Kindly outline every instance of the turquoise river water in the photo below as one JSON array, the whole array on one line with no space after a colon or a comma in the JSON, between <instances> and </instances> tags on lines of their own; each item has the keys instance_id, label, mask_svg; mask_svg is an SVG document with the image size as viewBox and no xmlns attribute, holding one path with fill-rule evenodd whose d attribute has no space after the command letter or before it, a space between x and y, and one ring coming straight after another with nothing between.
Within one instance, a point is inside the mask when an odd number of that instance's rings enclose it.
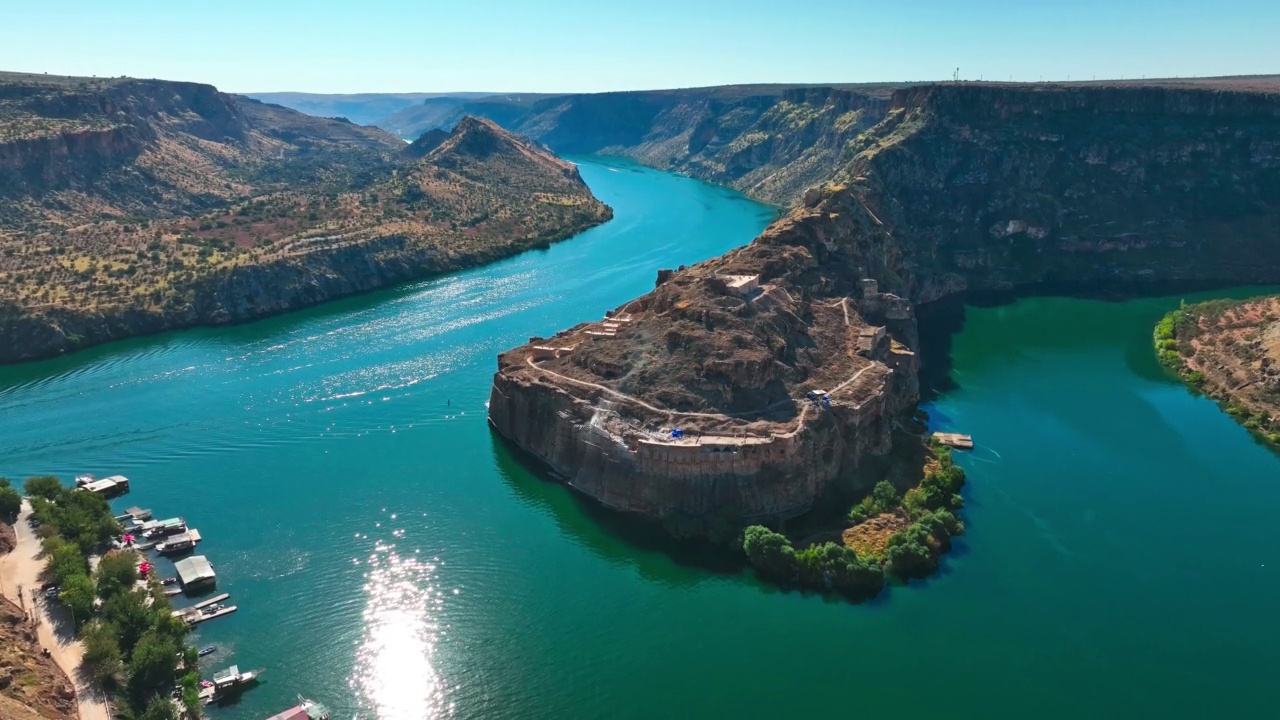
<instances>
[{"instance_id":1,"label":"turquoise river water","mask_svg":"<svg viewBox=\"0 0 1280 720\"><path fill-rule=\"evenodd\" d=\"M522 467L488 430L484 406L498 351L600 314L651 287L657 269L705 259L750 240L774 212L725 189L611 160L584 158L582 176L617 211L614 221L560 244L485 267L240 327L182 332L114 344L46 362L0 369L0 475L125 473L135 489L116 506L137 504L189 519L239 613L201 626L196 642L220 647L207 666L266 667L263 683L214 718L260 718L289 706L297 692L324 701L338 718L577 718L881 716L914 717L1270 717L1280 653L1280 532L1280 461L1208 401L1193 396L1158 368L1149 345L1152 325L1179 297L1119 303L1032 298L994 309L972 308L950 347L951 382L929 408L937 426L973 433L981 449L959 459L969 472L965 536L938 576L857 605L769 589L739 570L715 569L631 536L567 491Z\"/></svg>"}]
</instances>

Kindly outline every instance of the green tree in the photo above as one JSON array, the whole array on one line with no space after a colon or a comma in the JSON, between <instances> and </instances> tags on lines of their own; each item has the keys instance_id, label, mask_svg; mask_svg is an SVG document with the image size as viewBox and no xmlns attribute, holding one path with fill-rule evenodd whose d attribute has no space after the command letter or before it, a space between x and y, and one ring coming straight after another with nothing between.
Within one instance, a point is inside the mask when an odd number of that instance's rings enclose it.
<instances>
[{"instance_id":1,"label":"green tree","mask_svg":"<svg viewBox=\"0 0 1280 720\"><path fill-rule=\"evenodd\" d=\"M930 548L917 542L904 542L899 544L888 546L886 553L888 571L902 578L923 578L933 573L938 567L937 562Z\"/></svg>"},{"instance_id":2,"label":"green tree","mask_svg":"<svg viewBox=\"0 0 1280 720\"><path fill-rule=\"evenodd\" d=\"M151 699L141 714L137 715L138 720L179 720L177 709L173 705L165 695L157 695Z\"/></svg>"},{"instance_id":3,"label":"green tree","mask_svg":"<svg viewBox=\"0 0 1280 720\"><path fill-rule=\"evenodd\" d=\"M796 554L789 541L785 536L771 531L764 526L752 525L744 531L743 549L750 563L764 575L785 581L791 579L796 573L798 569Z\"/></svg>"},{"instance_id":4,"label":"green tree","mask_svg":"<svg viewBox=\"0 0 1280 720\"><path fill-rule=\"evenodd\" d=\"M123 661L117 637L118 631L114 626L100 620L95 620L86 624L81 631L81 639L84 645L84 653L83 660L86 668L95 681L101 684L108 683L123 670Z\"/></svg>"},{"instance_id":5,"label":"green tree","mask_svg":"<svg viewBox=\"0 0 1280 720\"><path fill-rule=\"evenodd\" d=\"M11 487L6 484L0 487L0 517L7 518L11 523L21 510L22 499L20 494Z\"/></svg>"},{"instance_id":6,"label":"green tree","mask_svg":"<svg viewBox=\"0 0 1280 720\"><path fill-rule=\"evenodd\" d=\"M138 579L137 562L137 555L131 551L109 553L103 557L98 566L95 576L98 596L106 600L120 592L129 590L133 587Z\"/></svg>"},{"instance_id":7,"label":"green tree","mask_svg":"<svg viewBox=\"0 0 1280 720\"><path fill-rule=\"evenodd\" d=\"M133 651L129 664L130 685L135 697L144 697L146 693L159 687L171 685L175 680L176 661L182 647L172 639L149 630L138 641Z\"/></svg>"},{"instance_id":8,"label":"green tree","mask_svg":"<svg viewBox=\"0 0 1280 720\"><path fill-rule=\"evenodd\" d=\"M84 555L76 545L69 542L58 536L54 536L46 539L43 544L44 551L49 560L47 567L55 582L60 585L66 584L72 577L88 575L88 564Z\"/></svg>"},{"instance_id":9,"label":"green tree","mask_svg":"<svg viewBox=\"0 0 1280 720\"><path fill-rule=\"evenodd\" d=\"M198 673L193 671L187 673L181 677L179 682L182 689L182 695L183 703L191 717L200 717L201 702L199 696L199 689L200 677ZM194 660L190 666L194 668Z\"/></svg>"},{"instance_id":10,"label":"green tree","mask_svg":"<svg viewBox=\"0 0 1280 720\"><path fill-rule=\"evenodd\" d=\"M141 589L119 593L104 601L100 611L102 618L116 627L118 634L120 647L125 658L131 658L137 644L142 636L153 627L153 617L147 605L147 593Z\"/></svg>"},{"instance_id":11,"label":"green tree","mask_svg":"<svg viewBox=\"0 0 1280 720\"><path fill-rule=\"evenodd\" d=\"M898 504L898 495L896 490L890 482L882 480L875 485L872 492L872 496L877 514L892 511Z\"/></svg>"},{"instance_id":12,"label":"green tree","mask_svg":"<svg viewBox=\"0 0 1280 720\"><path fill-rule=\"evenodd\" d=\"M42 497L51 501L59 498L66 490L58 478L51 476L29 477L24 483L24 488L26 495L34 497Z\"/></svg>"},{"instance_id":13,"label":"green tree","mask_svg":"<svg viewBox=\"0 0 1280 720\"><path fill-rule=\"evenodd\" d=\"M877 562L859 557L852 548L828 542L823 545L819 551L824 573L824 579L829 587L858 599L872 597L879 593L884 583L884 573Z\"/></svg>"},{"instance_id":14,"label":"green tree","mask_svg":"<svg viewBox=\"0 0 1280 720\"><path fill-rule=\"evenodd\" d=\"M61 585L59 595L60 600L72 613L77 626L90 618L94 604L94 589L92 581L85 575L81 574L66 579Z\"/></svg>"}]
</instances>

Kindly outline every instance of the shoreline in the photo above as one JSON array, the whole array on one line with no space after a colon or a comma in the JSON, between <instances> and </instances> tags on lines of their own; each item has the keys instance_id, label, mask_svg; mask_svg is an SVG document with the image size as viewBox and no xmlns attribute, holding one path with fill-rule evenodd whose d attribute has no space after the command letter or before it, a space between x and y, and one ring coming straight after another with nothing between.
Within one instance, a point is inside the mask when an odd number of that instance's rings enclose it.
<instances>
[{"instance_id":1,"label":"shoreline","mask_svg":"<svg viewBox=\"0 0 1280 720\"><path fill-rule=\"evenodd\" d=\"M112 720L109 704L100 689L95 687L80 671L84 645L72 635L68 620L59 609L50 607L38 593L39 577L47 562L42 556L41 542L29 524L31 509L29 502L24 498L22 508L13 526L17 541L13 550L0 558L0 589L5 597L21 608L35 621L39 644L48 650L51 657L67 676L75 690L80 720Z\"/></svg>"},{"instance_id":2,"label":"shoreline","mask_svg":"<svg viewBox=\"0 0 1280 720\"><path fill-rule=\"evenodd\" d=\"M1259 387L1275 386L1274 354L1280 347L1280 325L1273 321L1276 309L1280 309L1280 297L1272 294L1243 299L1225 298L1184 305L1166 314L1153 330L1153 346L1160 364L1177 376L1189 390L1209 398L1261 443L1274 450L1280 449L1280 418L1274 398L1266 391L1259 392Z\"/></svg>"},{"instance_id":3,"label":"shoreline","mask_svg":"<svg viewBox=\"0 0 1280 720\"><path fill-rule=\"evenodd\" d=\"M481 267L563 242L612 220L612 208L603 204L602 215L563 227L536 241L518 241L501 248L480 249L441 261L433 257L417 266L409 255L384 263L365 275L344 274L343 268L354 259L341 253L313 254L298 262L279 260L264 264L228 267L191 287L195 300L179 312L152 312L138 307L116 306L102 312L70 307L33 310L13 304L0 303L0 338L15 348L27 349L10 353L0 352L0 366L49 360L114 342L197 328L213 328L240 325L296 312L344 299L362 296ZM249 288L272 288L268 301L253 307L237 307L228 298L228 292ZM355 258L371 264L368 257Z\"/></svg>"}]
</instances>

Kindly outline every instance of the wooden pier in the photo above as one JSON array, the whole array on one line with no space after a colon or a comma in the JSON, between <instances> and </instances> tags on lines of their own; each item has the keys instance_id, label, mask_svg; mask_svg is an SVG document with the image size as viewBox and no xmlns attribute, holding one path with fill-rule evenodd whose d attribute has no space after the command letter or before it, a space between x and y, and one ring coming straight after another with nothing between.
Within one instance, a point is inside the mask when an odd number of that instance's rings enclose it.
<instances>
[{"instance_id":1,"label":"wooden pier","mask_svg":"<svg viewBox=\"0 0 1280 720\"><path fill-rule=\"evenodd\" d=\"M203 609L221 602L229 598L230 593L222 593L188 607L173 611L172 616L181 619L189 625L194 625L236 612L238 608L233 605L225 607L212 613L203 613Z\"/></svg>"},{"instance_id":2,"label":"wooden pier","mask_svg":"<svg viewBox=\"0 0 1280 720\"><path fill-rule=\"evenodd\" d=\"M957 433L953 433L935 432L932 437L936 441L946 446L958 449L972 450L975 446L971 436Z\"/></svg>"}]
</instances>

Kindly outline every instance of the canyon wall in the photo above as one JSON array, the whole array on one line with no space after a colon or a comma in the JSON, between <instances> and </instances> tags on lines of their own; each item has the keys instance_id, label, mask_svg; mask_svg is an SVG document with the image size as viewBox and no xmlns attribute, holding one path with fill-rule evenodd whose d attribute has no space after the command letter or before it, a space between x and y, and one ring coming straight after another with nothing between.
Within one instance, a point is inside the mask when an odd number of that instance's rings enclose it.
<instances>
[{"instance_id":1,"label":"canyon wall","mask_svg":"<svg viewBox=\"0 0 1280 720\"><path fill-rule=\"evenodd\" d=\"M448 114L424 115L417 124L396 118L387 124L401 133L414 135L438 127L447 127L464 115L483 116L564 154L598 154L630 157L649 166L685 174L736 189L762 201L784 206L793 204L807 188L831 176L847 157L845 153L857 136L882 120L889 108L890 86L874 85L844 87L763 85L551 96L498 96L461 103Z\"/></svg>"},{"instance_id":2,"label":"canyon wall","mask_svg":"<svg viewBox=\"0 0 1280 720\"><path fill-rule=\"evenodd\" d=\"M886 286L921 302L938 298L938 288L988 290L1109 286L1133 292L1155 283L1235 284L1273 282L1280 272L1280 94L1162 87L1106 88L1052 87L1018 89L985 86L950 85L898 91L887 120L858 145L856 157L836 179L884 224L899 252L896 264L867 263Z\"/></svg>"},{"instance_id":3,"label":"canyon wall","mask_svg":"<svg viewBox=\"0 0 1280 720\"><path fill-rule=\"evenodd\" d=\"M814 504L842 480L865 486L893 447L892 428L914 411L919 398L913 305L964 292L1112 288L1134 293L1169 282L1212 284L1280 282L1280 93L1206 88L1140 87L1018 87L958 84L897 90L878 125L849 142L839 168L802 195L801 202L748 246L690 268L661 273L658 289L618 309L637 320L575 347L570 359L528 361L529 345L501 355L490 404L495 429L553 469L572 486L614 508L660 519L681 513L709 518L731 510L745 518L778 520ZM689 449L655 454L626 439L632 426L669 445L661 432L694 411L714 436L793 435L774 461L709 463L689 459ZM814 417L743 415L739 389L716 368L750 367L763 358L776 381L766 395L747 393L753 403L782 403ZM848 336L873 339L886 326L893 349L874 358L883 367L847 389L833 380L862 373ZM738 305L716 294L714 277L753 275L782 310L767 312L760 297ZM815 387L830 392L830 407L805 398ZM844 339L829 308L846 310ZM563 345L576 335L572 329L547 342ZM611 390L584 395L587 384Z\"/></svg>"}]
</instances>

